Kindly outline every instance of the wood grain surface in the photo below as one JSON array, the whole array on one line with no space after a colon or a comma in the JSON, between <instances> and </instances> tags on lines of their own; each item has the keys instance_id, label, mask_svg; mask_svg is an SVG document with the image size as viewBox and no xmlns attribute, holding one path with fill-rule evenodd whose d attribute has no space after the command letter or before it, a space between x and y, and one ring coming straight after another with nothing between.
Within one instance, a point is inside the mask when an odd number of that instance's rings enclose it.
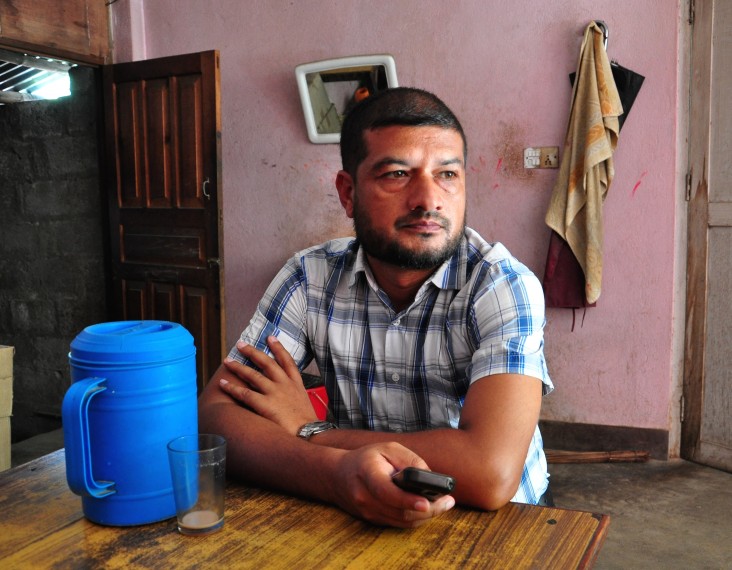
<instances>
[{"instance_id":1,"label":"wood grain surface","mask_svg":"<svg viewBox=\"0 0 732 570\"><path fill-rule=\"evenodd\" d=\"M0 506L3 516L0 526L0 568L298 568L338 569L345 568L513 568L589 568L594 561L607 531L609 517L586 512L513 504L491 513L458 507L418 529L406 530L376 527L356 519L334 507L230 482L227 487L225 524L222 530L206 536L184 536L178 533L175 519L133 527L104 527L84 519L80 500L66 486L64 454L62 450L0 474Z\"/></svg>"}]
</instances>

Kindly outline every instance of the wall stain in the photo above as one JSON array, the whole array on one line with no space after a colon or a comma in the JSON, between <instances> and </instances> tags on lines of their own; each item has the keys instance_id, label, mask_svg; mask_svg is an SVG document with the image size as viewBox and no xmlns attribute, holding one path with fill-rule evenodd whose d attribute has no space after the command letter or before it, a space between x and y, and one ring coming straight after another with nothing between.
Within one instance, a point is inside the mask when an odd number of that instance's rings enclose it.
<instances>
[{"instance_id":1,"label":"wall stain","mask_svg":"<svg viewBox=\"0 0 732 570\"><path fill-rule=\"evenodd\" d=\"M495 173L500 175L505 178L523 180L531 179L534 174L533 170L524 168L523 157L523 152L526 139L524 130L518 123L500 123L500 131L496 141L493 146L494 154L499 157ZM498 184L494 184L495 189Z\"/></svg>"}]
</instances>

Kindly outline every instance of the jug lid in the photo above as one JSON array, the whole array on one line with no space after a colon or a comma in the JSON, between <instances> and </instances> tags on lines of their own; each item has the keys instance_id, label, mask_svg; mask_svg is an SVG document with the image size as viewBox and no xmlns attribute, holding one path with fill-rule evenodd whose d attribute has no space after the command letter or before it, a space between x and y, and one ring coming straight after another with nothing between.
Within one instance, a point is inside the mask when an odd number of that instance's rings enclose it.
<instances>
[{"instance_id":1,"label":"jug lid","mask_svg":"<svg viewBox=\"0 0 732 570\"><path fill-rule=\"evenodd\" d=\"M140 320L136 321L121 321L96 324L86 327L72 342L69 356L74 360L98 363L143 362L158 362L187 357L195 353L194 339L188 330L179 323L154 320Z\"/></svg>"}]
</instances>

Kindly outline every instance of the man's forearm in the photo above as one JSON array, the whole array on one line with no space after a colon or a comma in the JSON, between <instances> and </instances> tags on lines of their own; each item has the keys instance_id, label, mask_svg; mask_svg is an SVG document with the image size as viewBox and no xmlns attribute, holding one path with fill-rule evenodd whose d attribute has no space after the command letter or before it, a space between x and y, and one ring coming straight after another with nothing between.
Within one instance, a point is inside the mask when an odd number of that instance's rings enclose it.
<instances>
[{"instance_id":1,"label":"man's forearm","mask_svg":"<svg viewBox=\"0 0 732 570\"><path fill-rule=\"evenodd\" d=\"M332 486L327 484L330 474L335 472L335 464L345 451L314 446L289 434L275 424L231 402L218 402L203 405L199 412L200 431L222 434L227 440L227 470L232 477L257 485L307 496L333 503L333 498L327 492ZM297 476L298 472L308 476Z\"/></svg>"},{"instance_id":2,"label":"man's forearm","mask_svg":"<svg viewBox=\"0 0 732 570\"><path fill-rule=\"evenodd\" d=\"M481 446L475 442L471 434L465 430L448 428L408 433L378 432L343 429L326 431L312 437L311 441L317 445L349 450L375 443L397 442L412 450L426 461L431 470L448 474L454 477L457 482L453 495L459 503L489 510L494 510L504 505L515 493L518 487L518 483L509 468L509 462L497 456L489 457L479 452Z\"/></svg>"},{"instance_id":3,"label":"man's forearm","mask_svg":"<svg viewBox=\"0 0 732 570\"><path fill-rule=\"evenodd\" d=\"M512 374L498 374L475 381L470 388L461 411L460 423L457 429L445 428L409 433L400 433L340 430L331 430L315 436L313 442L321 445L349 449L376 442L392 441L402 444L422 457L432 470L445 473L456 478L455 497L461 503L489 510L500 508L514 496L519 487L531 441L537 425L541 402L541 381L535 378Z\"/></svg>"},{"instance_id":4,"label":"man's forearm","mask_svg":"<svg viewBox=\"0 0 732 570\"><path fill-rule=\"evenodd\" d=\"M227 440L227 460L229 475L259 486L273 488L335 504L353 515L376 524L410 528L420 525L454 506L454 499L448 495L432 503L404 492L391 482L391 476L397 471L411 465L425 467L424 462L410 450L395 443L367 446L352 451L326 446L319 446L301 439L274 423L236 404L226 396L222 398L215 384L206 388L199 405L199 426L201 430L222 434Z\"/></svg>"}]
</instances>

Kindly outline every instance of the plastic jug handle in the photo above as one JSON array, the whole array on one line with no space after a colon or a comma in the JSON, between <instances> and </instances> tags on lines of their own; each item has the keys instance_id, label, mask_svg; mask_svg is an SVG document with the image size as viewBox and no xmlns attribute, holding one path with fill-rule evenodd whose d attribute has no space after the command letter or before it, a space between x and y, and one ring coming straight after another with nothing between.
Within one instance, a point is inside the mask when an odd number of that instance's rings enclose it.
<instances>
[{"instance_id":1,"label":"plastic jug handle","mask_svg":"<svg viewBox=\"0 0 732 570\"><path fill-rule=\"evenodd\" d=\"M116 492L112 481L95 481L93 477L88 410L92 398L97 394L107 389L100 385L107 380L103 378L88 378L73 383L64 397L62 408L62 417L66 458L66 467L67 481L70 488L77 495L101 498Z\"/></svg>"}]
</instances>

